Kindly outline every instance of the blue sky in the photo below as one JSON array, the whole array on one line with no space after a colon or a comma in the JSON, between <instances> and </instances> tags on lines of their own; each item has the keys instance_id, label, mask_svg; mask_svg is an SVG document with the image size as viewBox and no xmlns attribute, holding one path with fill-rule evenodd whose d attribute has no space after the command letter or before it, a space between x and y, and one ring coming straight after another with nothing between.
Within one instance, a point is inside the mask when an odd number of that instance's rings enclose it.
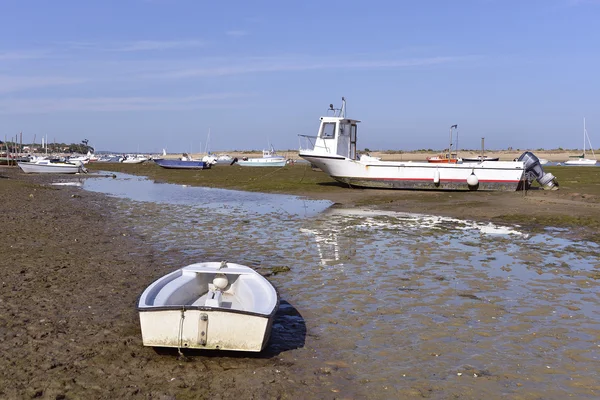
<instances>
[{"instance_id":1,"label":"blue sky","mask_svg":"<svg viewBox=\"0 0 600 400\"><path fill-rule=\"evenodd\" d=\"M363 120L359 128L359 148L411 150L425 148L440 149L446 147L449 127L458 123L459 147L479 149L482 136L489 149L582 148L583 117L593 146L600 147L600 0L463 0L319 1L87 0L53 1L1 0L0 5L0 141L23 133L23 142L41 141L41 137L68 143L86 140L98 150L157 152L197 152L205 149L210 128L209 151L263 149L270 143L277 149L298 149L298 134L316 134L320 117L332 102L338 107L342 96L346 96L349 117Z\"/></svg>"}]
</instances>

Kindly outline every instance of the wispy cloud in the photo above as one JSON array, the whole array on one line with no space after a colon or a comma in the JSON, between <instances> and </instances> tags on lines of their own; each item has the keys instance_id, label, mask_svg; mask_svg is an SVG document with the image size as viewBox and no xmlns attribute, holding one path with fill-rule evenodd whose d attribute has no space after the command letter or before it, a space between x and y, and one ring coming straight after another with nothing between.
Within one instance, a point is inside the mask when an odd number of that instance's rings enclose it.
<instances>
[{"instance_id":1,"label":"wispy cloud","mask_svg":"<svg viewBox=\"0 0 600 400\"><path fill-rule=\"evenodd\" d=\"M69 111L88 112L110 112L154 110L182 110L208 108L231 107L219 101L244 98L252 95L245 93L214 93L194 96L172 97L106 97L84 98L79 97L59 98L9 99L0 100L0 114L26 114Z\"/></svg>"},{"instance_id":2,"label":"wispy cloud","mask_svg":"<svg viewBox=\"0 0 600 400\"><path fill-rule=\"evenodd\" d=\"M85 82L85 79L54 76L14 76L0 75L0 94L20 91L28 89L77 84Z\"/></svg>"},{"instance_id":3,"label":"wispy cloud","mask_svg":"<svg viewBox=\"0 0 600 400\"><path fill-rule=\"evenodd\" d=\"M70 41L58 43L54 43L57 52L83 51L96 52L141 52L154 51L175 50L193 48L206 46L207 42L199 39L180 39L178 40L140 40L102 43L86 41Z\"/></svg>"},{"instance_id":4,"label":"wispy cloud","mask_svg":"<svg viewBox=\"0 0 600 400\"><path fill-rule=\"evenodd\" d=\"M238 37L247 36L249 33L247 31L241 30L231 30L226 32L226 35L234 37Z\"/></svg>"},{"instance_id":5,"label":"wispy cloud","mask_svg":"<svg viewBox=\"0 0 600 400\"><path fill-rule=\"evenodd\" d=\"M200 40L177 40L171 41L149 40L141 40L139 41L135 41L124 43L113 47L109 47L106 49L110 51L125 52L152 51L168 50L192 48L205 46L205 42Z\"/></svg>"},{"instance_id":6,"label":"wispy cloud","mask_svg":"<svg viewBox=\"0 0 600 400\"><path fill-rule=\"evenodd\" d=\"M342 57L335 57L331 59L312 59L277 57L273 57L242 60L236 60L239 64L235 65L235 61L223 62L224 65L199 68L183 68L163 71L163 72L145 76L151 78L175 78L208 77L257 73L338 69L379 69L392 68L423 67L450 63L470 58L465 57L437 56L439 57L401 59L391 60L346 60Z\"/></svg>"},{"instance_id":7,"label":"wispy cloud","mask_svg":"<svg viewBox=\"0 0 600 400\"><path fill-rule=\"evenodd\" d=\"M575 6L587 4L595 4L600 5L600 0L567 0L567 4L571 6Z\"/></svg>"},{"instance_id":8,"label":"wispy cloud","mask_svg":"<svg viewBox=\"0 0 600 400\"><path fill-rule=\"evenodd\" d=\"M0 61L25 60L38 59L43 58L50 54L50 50L30 50L26 51L3 51L5 52L0 51Z\"/></svg>"}]
</instances>

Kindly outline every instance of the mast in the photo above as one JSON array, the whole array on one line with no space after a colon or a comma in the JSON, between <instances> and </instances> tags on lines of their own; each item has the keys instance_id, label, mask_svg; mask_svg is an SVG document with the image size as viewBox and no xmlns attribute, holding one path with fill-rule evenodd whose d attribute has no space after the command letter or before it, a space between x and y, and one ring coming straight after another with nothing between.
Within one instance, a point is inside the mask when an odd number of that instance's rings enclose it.
<instances>
[{"instance_id":1,"label":"mast","mask_svg":"<svg viewBox=\"0 0 600 400\"><path fill-rule=\"evenodd\" d=\"M450 159L451 158L452 144L452 130L453 126L450 127L449 136L449 144L448 157L446 158Z\"/></svg>"},{"instance_id":2,"label":"mast","mask_svg":"<svg viewBox=\"0 0 600 400\"><path fill-rule=\"evenodd\" d=\"M204 152L208 155L209 144L210 138L210 126L208 132L207 136L207 140L205 146ZM202 152L202 149L201 150Z\"/></svg>"},{"instance_id":3,"label":"mast","mask_svg":"<svg viewBox=\"0 0 600 400\"><path fill-rule=\"evenodd\" d=\"M589 143L589 148L591 151L594 159L596 159L595 153L588 134L587 135L587 130L585 124L585 117L584 120L584 158L585 156L585 141L587 140L588 145Z\"/></svg>"},{"instance_id":4,"label":"mast","mask_svg":"<svg viewBox=\"0 0 600 400\"><path fill-rule=\"evenodd\" d=\"M452 144L453 139L452 132L452 128L457 129L458 125L457 124L450 126L449 139L448 159L452 158L452 150L453 142ZM458 133L457 135L456 150L456 158L458 158L457 151L458 147Z\"/></svg>"},{"instance_id":5,"label":"mast","mask_svg":"<svg viewBox=\"0 0 600 400\"><path fill-rule=\"evenodd\" d=\"M583 117L583 158L585 158L585 138L587 134L587 132L585 130L585 117Z\"/></svg>"}]
</instances>

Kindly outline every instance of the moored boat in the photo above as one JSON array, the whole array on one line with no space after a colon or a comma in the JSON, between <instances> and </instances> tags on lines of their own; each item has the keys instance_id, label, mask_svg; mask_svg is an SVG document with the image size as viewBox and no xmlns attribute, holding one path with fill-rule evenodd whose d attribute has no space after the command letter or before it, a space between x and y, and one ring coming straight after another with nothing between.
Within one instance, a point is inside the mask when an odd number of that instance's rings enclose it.
<instances>
[{"instance_id":1,"label":"moored boat","mask_svg":"<svg viewBox=\"0 0 600 400\"><path fill-rule=\"evenodd\" d=\"M432 163L451 163L454 164L463 162L458 156L458 150L457 146L458 140L458 125L456 124L450 127L449 136L449 146L445 153L430 157L427 158L427 162ZM454 137L453 132L453 128L456 133L456 140L454 143L454 150L453 147L453 139Z\"/></svg>"},{"instance_id":2,"label":"moored boat","mask_svg":"<svg viewBox=\"0 0 600 400\"><path fill-rule=\"evenodd\" d=\"M597 161L596 157L593 151L593 148L590 141L586 128L585 121L584 117L583 124L583 153L580 155L570 157L571 159L564 162L564 165L573 165L577 166L596 165ZM592 153L593 158L586 158L586 146L589 142L589 148Z\"/></svg>"},{"instance_id":3,"label":"moored boat","mask_svg":"<svg viewBox=\"0 0 600 400\"><path fill-rule=\"evenodd\" d=\"M264 349L269 339L274 316L279 306L279 297L275 289L268 280L251 268L239 264L223 262L204 262L189 265L163 276L147 287L139 298L138 307L143 342L144 346L220 350L249 351L258 352Z\"/></svg>"},{"instance_id":4,"label":"moored boat","mask_svg":"<svg viewBox=\"0 0 600 400\"><path fill-rule=\"evenodd\" d=\"M73 163L55 160L45 159L40 159L40 160L28 162L18 162L18 165L24 173L45 173L71 174L87 172L86 170L81 162Z\"/></svg>"},{"instance_id":5,"label":"moored boat","mask_svg":"<svg viewBox=\"0 0 600 400\"><path fill-rule=\"evenodd\" d=\"M473 162L492 161L499 161L499 157L493 157L487 156L484 154L485 150L485 143L484 145L485 138L481 137L481 153L475 157L462 157L462 161L465 162ZM540 164L543 164L541 160L540 159Z\"/></svg>"},{"instance_id":6,"label":"moored boat","mask_svg":"<svg viewBox=\"0 0 600 400\"><path fill-rule=\"evenodd\" d=\"M473 162L492 161L499 161L499 157L479 156L475 157L462 157L462 161L465 162Z\"/></svg>"},{"instance_id":7,"label":"moored boat","mask_svg":"<svg viewBox=\"0 0 600 400\"><path fill-rule=\"evenodd\" d=\"M148 158L142 155L138 154L127 154L121 161L122 163L131 164L139 164L144 162L148 160Z\"/></svg>"},{"instance_id":8,"label":"moored boat","mask_svg":"<svg viewBox=\"0 0 600 400\"><path fill-rule=\"evenodd\" d=\"M447 154L442 154L430 157L427 158L427 162L432 163L457 163L462 162L462 159L457 158L455 154L451 154L445 153Z\"/></svg>"},{"instance_id":9,"label":"moored boat","mask_svg":"<svg viewBox=\"0 0 600 400\"><path fill-rule=\"evenodd\" d=\"M317 136L300 135L313 147L308 146L299 150L299 156L323 171L339 182L358 187L401 189L466 190L514 191L521 188L528 188L535 178L545 189L556 189L558 184L554 176L544 172L536 156L530 152L525 152L515 161L484 161L476 163L440 163L393 161L384 161L371 158L362 158L357 155L357 128L360 121L345 117L345 99L342 97L342 108L335 109L330 105L333 116L322 116Z\"/></svg>"},{"instance_id":10,"label":"moored boat","mask_svg":"<svg viewBox=\"0 0 600 400\"><path fill-rule=\"evenodd\" d=\"M240 166L261 167L284 167L287 163L287 159L283 156L277 154L272 146L271 146L269 150L263 150L263 157L249 158L244 157L242 160L238 160L237 162Z\"/></svg>"},{"instance_id":11,"label":"moored boat","mask_svg":"<svg viewBox=\"0 0 600 400\"><path fill-rule=\"evenodd\" d=\"M204 161L185 158L175 159L164 159L160 158L158 159L152 159L156 164L164 168L171 169L209 169L211 166L211 164Z\"/></svg>"}]
</instances>

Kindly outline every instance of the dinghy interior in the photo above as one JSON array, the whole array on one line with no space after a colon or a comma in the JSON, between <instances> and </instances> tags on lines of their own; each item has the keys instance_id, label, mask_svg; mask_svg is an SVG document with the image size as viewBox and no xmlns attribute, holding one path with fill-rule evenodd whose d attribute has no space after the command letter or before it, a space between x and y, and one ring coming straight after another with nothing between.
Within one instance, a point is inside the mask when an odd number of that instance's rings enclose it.
<instances>
[{"instance_id":1,"label":"dinghy interior","mask_svg":"<svg viewBox=\"0 0 600 400\"><path fill-rule=\"evenodd\" d=\"M168 274L152 283L141 295L138 304L143 341L146 346L229 350L244 351L261 351L268 340L273 318L279 304L279 297L273 286L261 275L251 268L238 264L222 262L204 262L190 265Z\"/></svg>"}]
</instances>

